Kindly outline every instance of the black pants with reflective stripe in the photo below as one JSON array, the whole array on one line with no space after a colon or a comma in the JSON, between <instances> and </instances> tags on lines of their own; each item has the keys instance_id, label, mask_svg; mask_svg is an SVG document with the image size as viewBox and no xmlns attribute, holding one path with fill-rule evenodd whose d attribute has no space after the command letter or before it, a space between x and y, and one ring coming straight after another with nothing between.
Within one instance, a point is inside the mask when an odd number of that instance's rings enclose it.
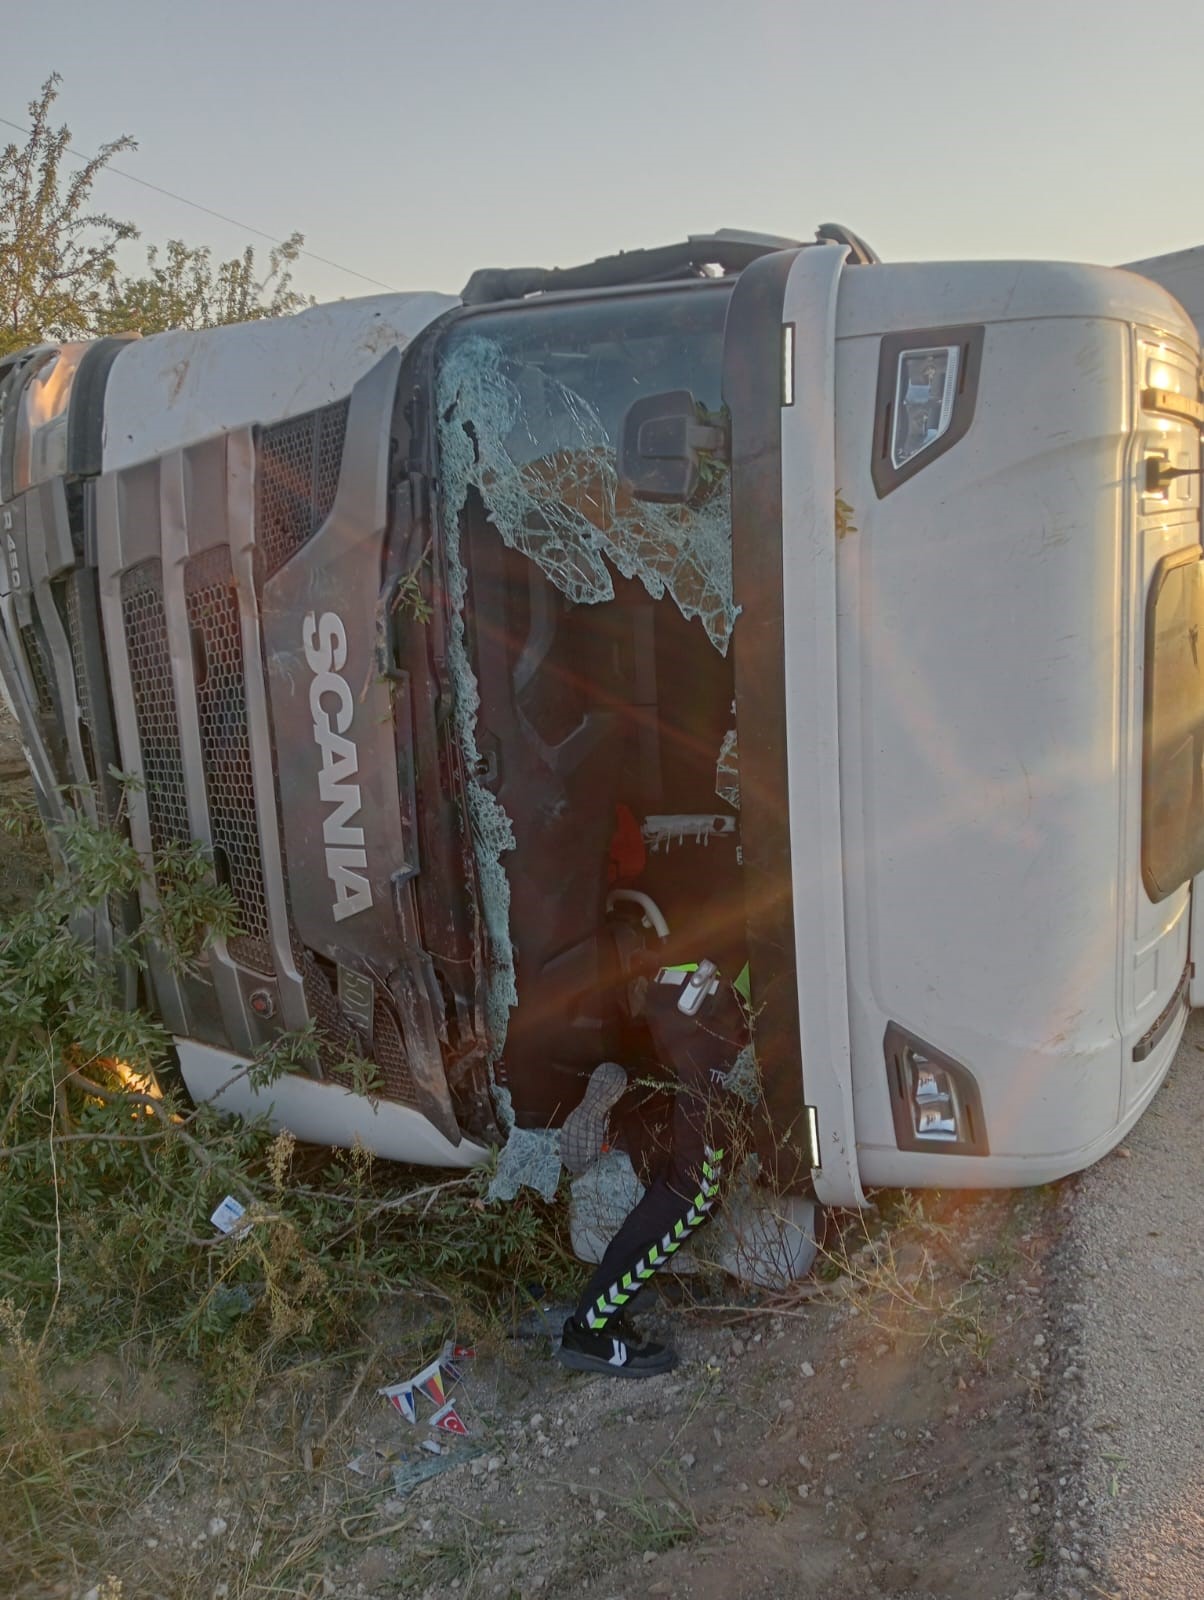
<instances>
[{"instance_id":1,"label":"black pants with reflective stripe","mask_svg":"<svg viewBox=\"0 0 1204 1600\"><path fill-rule=\"evenodd\" d=\"M660 1064L672 1074L673 1105L668 1156L608 1247L577 1308L578 1322L601 1332L709 1218L716 1200L730 1140L724 1115L728 1094L721 1081L749 1039L743 1009L731 985L723 979L692 1018L677 1010L681 989L675 982L653 981L649 986L645 1015Z\"/></svg>"}]
</instances>

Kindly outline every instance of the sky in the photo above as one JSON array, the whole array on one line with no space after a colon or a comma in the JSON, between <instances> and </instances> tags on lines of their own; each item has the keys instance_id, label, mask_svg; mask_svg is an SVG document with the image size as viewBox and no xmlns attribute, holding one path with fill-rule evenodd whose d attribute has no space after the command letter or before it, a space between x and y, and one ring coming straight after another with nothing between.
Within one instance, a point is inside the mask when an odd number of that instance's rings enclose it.
<instances>
[{"instance_id":1,"label":"sky","mask_svg":"<svg viewBox=\"0 0 1204 1600\"><path fill-rule=\"evenodd\" d=\"M235 227L109 172L95 186L96 205L136 223L146 244L179 237L229 257L258 236L303 232L308 250L375 281L303 257L294 284L321 300L391 288L458 290L477 266L569 265L626 248L665 243L725 226L809 239L817 223L843 221L889 260L1029 257L1116 263L1204 243L1200 174L1202 0L961 0L794 0L442 0L56 0L51 6L0 0L3 46L0 117L26 125L28 103L52 70L64 77L56 112L82 153L126 132L139 142L113 165L239 222ZM0 123L0 143L20 136Z\"/></svg>"}]
</instances>

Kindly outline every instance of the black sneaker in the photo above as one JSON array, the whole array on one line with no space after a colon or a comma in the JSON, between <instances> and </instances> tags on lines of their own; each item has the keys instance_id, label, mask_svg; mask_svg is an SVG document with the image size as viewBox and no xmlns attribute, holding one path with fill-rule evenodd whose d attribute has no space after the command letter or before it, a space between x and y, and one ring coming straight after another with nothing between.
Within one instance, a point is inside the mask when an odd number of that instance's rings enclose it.
<instances>
[{"instance_id":1,"label":"black sneaker","mask_svg":"<svg viewBox=\"0 0 1204 1600\"><path fill-rule=\"evenodd\" d=\"M630 1323L616 1319L603 1331L594 1332L571 1316L565 1321L560 1348L555 1352L559 1363L572 1370L592 1372L607 1376L640 1379L667 1373L677 1365L677 1352L671 1348L642 1338Z\"/></svg>"}]
</instances>

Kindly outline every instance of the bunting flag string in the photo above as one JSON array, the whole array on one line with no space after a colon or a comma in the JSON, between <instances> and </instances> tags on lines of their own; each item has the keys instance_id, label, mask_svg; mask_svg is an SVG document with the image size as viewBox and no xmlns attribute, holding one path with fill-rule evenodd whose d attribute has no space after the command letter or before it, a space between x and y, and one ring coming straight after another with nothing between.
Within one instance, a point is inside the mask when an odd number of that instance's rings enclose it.
<instances>
[{"instance_id":1,"label":"bunting flag string","mask_svg":"<svg viewBox=\"0 0 1204 1600\"><path fill-rule=\"evenodd\" d=\"M461 1345L450 1339L445 1342L439 1357L408 1379L377 1390L411 1424L417 1424L417 1396L421 1393L436 1409L430 1420L430 1425L443 1431L466 1436L470 1431L446 1393L449 1387L464 1380L464 1363L477 1357L475 1347Z\"/></svg>"}]
</instances>

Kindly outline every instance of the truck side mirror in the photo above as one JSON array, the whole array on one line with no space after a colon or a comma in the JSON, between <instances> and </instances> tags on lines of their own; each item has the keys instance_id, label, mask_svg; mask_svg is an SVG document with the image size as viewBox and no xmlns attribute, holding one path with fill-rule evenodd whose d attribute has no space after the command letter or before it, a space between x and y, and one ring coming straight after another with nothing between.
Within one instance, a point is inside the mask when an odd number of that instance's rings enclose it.
<instances>
[{"instance_id":1,"label":"truck side mirror","mask_svg":"<svg viewBox=\"0 0 1204 1600\"><path fill-rule=\"evenodd\" d=\"M687 389L652 394L633 402L624 415L618 459L619 484L638 500L673 503L687 503L697 490L706 458L729 459L729 431L722 421L712 418Z\"/></svg>"}]
</instances>

